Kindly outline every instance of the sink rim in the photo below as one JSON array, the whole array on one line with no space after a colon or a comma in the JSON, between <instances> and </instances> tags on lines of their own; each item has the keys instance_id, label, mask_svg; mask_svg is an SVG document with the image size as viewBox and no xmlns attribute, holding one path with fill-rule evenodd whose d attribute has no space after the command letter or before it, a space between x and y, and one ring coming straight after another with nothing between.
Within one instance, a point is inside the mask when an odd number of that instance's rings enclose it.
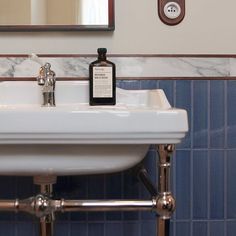
<instances>
[{"instance_id":1,"label":"sink rim","mask_svg":"<svg viewBox=\"0 0 236 236\"><path fill-rule=\"evenodd\" d=\"M180 142L188 130L187 112L181 109L171 108L162 90L145 91L139 90L116 90L120 93L125 93L125 96L120 101L131 98L127 104L132 106L116 106L88 107L88 90L84 91L82 89L76 98L72 97L70 105L53 107L41 107L39 88L35 82L29 82L34 88L37 93L32 104L24 107L23 102L19 103L15 106L0 106L0 158L0 162L5 160L5 168L0 166L0 175L14 174L15 175L32 175L37 174L48 175L52 174L59 175L90 174L116 172L129 168L140 162L144 158L150 144L175 144ZM107 157L106 161L99 166L94 162L90 170L86 169L79 169L81 163L85 157L98 159L98 164L100 163L102 154L106 154L110 148L112 150ZM68 168L64 167L63 162L58 163L59 159L58 155L63 153L57 152L52 150L60 149L63 145L68 148L72 148L70 154L71 160L67 159ZM85 81L59 81L60 85L67 84L79 86L81 84L87 88L89 82ZM33 157L38 155L33 163L35 168L32 172L29 165L25 163L29 157ZM123 151L127 148L127 152L123 153L123 160L119 154L120 150L114 148L120 145L123 147ZM32 155L26 152L31 147L36 147L37 150L41 148L41 155L39 151L32 152ZM79 152L79 148L84 145L89 149L83 154ZM96 151L95 146L100 147L105 146L105 150L100 152L100 156ZM84 99L80 101L87 101L85 106L75 102L79 98ZM128 160L130 152L140 150L142 151L133 153L132 158ZM8 154L1 154L4 149L12 151ZM119 161L119 167L113 167L115 161ZM37 169L37 161L44 167ZM20 98L16 96L13 100L9 99L9 104L11 102ZM155 99L160 99L159 104L155 103ZM17 84L12 84L18 92ZM64 157L66 162L66 154L70 155L64 151ZM58 170L52 168L58 164ZM136 144L138 146L137 150L133 150ZM49 162L41 163L48 158ZM49 150L43 148L47 144ZM91 152L94 148L95 157ZM77 90L73 87L75 94L76 95ZM27 102L28 94L24 98ZM146 93L152 94L149 98ZM23 151L18 150L19 145ZM102 119L103 123L97 122ZM29 85L28 80L25 84ZM0 99L2 95L0 90ZM143 94L139 97L139 93ZM79 110L83 107L83 111Z\"/></svg>"}]
</instances>

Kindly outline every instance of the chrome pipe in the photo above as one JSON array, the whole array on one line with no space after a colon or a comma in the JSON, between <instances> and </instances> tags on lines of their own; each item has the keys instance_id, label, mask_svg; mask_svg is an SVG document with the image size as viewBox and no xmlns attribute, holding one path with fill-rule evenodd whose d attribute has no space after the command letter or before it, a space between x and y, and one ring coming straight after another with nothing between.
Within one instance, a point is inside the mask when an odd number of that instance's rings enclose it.
<instances>
[{"instance_id":1,"label":"chrome pipe","mask_svg":"<svg viewBox=\"0 0 236 236\"><path fill-rule=\"evenodd\" d=\"M40 223L39 228L40 236L53 236L54 234L54 224L55 218L54 211L51 209L50 204L52 200L51 199L53 191L53 182L45 182L45 178L41 177L38 177L38 181L40 182L40 194L35 197L32 202L31 205L33 212L35 212L36 216L40 217ZM35 183L37 179L35 177ZM46 179L47 181L47 176Z\"/></svg>"},{"instance_id":2,"label":"chrome pipe","mask_svg":"<svg viewBox=\"0 0 236 236\"><path fill-rule=\"evenodd\" d=\"M54 234L54 230L53 223L51 223L55 220L52 217L52 215L48 215L44 217L41 217L40 220L40 236L53 236Z\"/></svg>"},{"instance_id":3,"label":"chrome pipe","mask_svg":"<svg viewBox=\"0 0 236 236\"><path fill-rule=\"evenodd\" d=\"M157 236L169 236L170 230L170 220L165 220L159 217L157 219Z\"/></svg>"},{"instance_id":4,"label":"chrome pipe","mask_svg":"<svg viewBox=\"0 0 236 236\"><path fill-rule=\"evenodd\" d=\"M171 156L174 150L174 145L159 145L158 148L159 155L158 166L159 173L158 180L158 193L156 201L156 209L159 216L158 215L157 224L157 236L169 236L170 219L175 209L175 200L171 193L170 182L171 177L170 173L171 163Z\"/></svg>"},{"instance_id":5,"label":"chrome pipe","mask_svg":"<svg viewBox=\"0 0 236 236\"><path fill-rule=\"evenodd\" d=\"M170 183L171 175L170 177L171 160L171 156L174 150L174 146L172 145L160 145L158 146L159 156L159 164L158 169L159 169L158 188L158 192L160 193L169 192L167 193L171 192Z\"/></svg>"},{"instance_id":6,"label":"chrome pipe","mask_svg":"<svg viewBox=\"0 0 236 236\"><path fill-rule=\"evenodd\" d=\"M41 184L40 187L40 192L41 194L45 194L51 197L52 196L53 188L53 184Z\"/></svg>"},{"instance_id":7,"label":"chrome pipe","mask_svg":"<svg viewBox=\"0 0 236 236\"><path fill-rule=\"evenodd\" d=\"M39 195L22 201L16 200L0 200L0 211L21 211L33 214L41 218L43 218L57 211L67 212L84 211L148 211L155 210L156 206L156 199L148 200L63 200L65 199L57 200L51 200L43 195ZM54 219L54 217L51 218Z\"/></svg>"},{"instance_id":8,"label":"chrome pipe","mask_svg":"<svg viewBox=\"0 0 236 236\"><path fill-rule=\"evenodd\" d=\"M150 178L146 169L142 166L142 167L138 169L137 174L138 179L141 181L147 190L151 195L152 197L157 196L157 190L155 186L152 182Z\"/></svg>"},{"instance_id":9,"label":"chrome pipe","mask_svg":"<svg viewBox=\"0 0 236 236\"><path fill-rule=\"evenodd\" d=\"M52 204L56 210L57 211L67 212L84 211L101 211L105 212L110 211L150 211L155 209L156 205L156 201L155 199L151 200L67 200L61 199L63 200L55 200Z\"/></svg>"},{"instance_id":10,"label":"chrome pipe","mask_svg":"<svg viewBox=\"0 0 236 236\"><path fill-rule=\"evenodd\" d=\"M0 200L0 210L3 211L18 211L19 205L19 200L17 199L15 200Z\"/></svg>"}]
</instances>

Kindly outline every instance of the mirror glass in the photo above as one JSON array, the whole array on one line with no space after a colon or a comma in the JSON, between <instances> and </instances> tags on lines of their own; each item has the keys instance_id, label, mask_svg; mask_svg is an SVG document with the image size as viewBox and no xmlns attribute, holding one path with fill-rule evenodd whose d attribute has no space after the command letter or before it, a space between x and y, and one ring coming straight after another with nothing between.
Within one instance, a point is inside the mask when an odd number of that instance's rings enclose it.
<instances>
[{"instance_id":1,"label":"mirror glass","mask_svg":"<svg viewBox=\"0 0 236 236\"><path fill-rule=\"evenodd\" d=\"M110 30L114 29L114 17L113 0L0 0L0 30L28 30L61 29L69 30L90 29L94 30L98 29Z\"/></svg>"}]
</instances>

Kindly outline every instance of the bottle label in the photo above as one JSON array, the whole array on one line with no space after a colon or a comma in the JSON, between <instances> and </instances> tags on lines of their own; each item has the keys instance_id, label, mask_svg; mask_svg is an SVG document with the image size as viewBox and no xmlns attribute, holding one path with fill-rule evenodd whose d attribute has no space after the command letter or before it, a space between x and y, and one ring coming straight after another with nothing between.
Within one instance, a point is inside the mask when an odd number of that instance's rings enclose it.
<instances>
[{"instance_id":1,"label":"bottle label","mask_svg":"<svg viewBox=\"0 0 236 236\"><path fill-rule=\"evenodd\" d=\"M109 98L113 97L113 88L112 84L113 80L112 75L113 77L112 68L113 67L93 67L93 97L100 98Z\"/></svg>"}]
</instances>

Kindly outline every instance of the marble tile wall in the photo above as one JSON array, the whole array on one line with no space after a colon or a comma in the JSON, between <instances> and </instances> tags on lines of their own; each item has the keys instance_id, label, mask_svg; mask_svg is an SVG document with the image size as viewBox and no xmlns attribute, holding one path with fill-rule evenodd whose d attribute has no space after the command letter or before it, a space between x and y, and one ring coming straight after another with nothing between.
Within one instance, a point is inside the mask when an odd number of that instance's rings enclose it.
<instances>
[{"instance_id":1,"label":"marble tile wall","mask_svg":"<svg viewBox=\"0 0 236 236\"><path fill-rule=\"evenodd\" d=\"M117 77L223 77L236 76L236 58L192 57L117 57L110 57L109 60L113 61L117 66ZM52 68L56 73L58 77L88 77L88 64L96 59L93 57L42 57L42 62L48 62L52 64ZM0 77L34 77L38 75L40 65L34 61L26 57L0 57Z\"/></svg>"}]
</instances>

